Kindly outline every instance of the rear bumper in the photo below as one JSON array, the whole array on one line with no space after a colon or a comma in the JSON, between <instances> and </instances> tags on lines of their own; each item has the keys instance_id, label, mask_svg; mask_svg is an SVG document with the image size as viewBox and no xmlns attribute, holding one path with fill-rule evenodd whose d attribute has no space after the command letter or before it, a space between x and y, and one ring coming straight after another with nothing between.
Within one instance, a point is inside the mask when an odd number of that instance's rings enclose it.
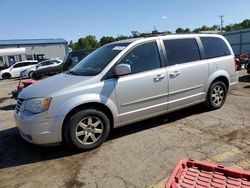
<instances>
[{"instance_id":1,"label":"rear bumper","mask_svg":"<svg viewBox=\"0 0 250 188\"><path fill-rule=\"evenodd\" d=\"M240 73L236 72L236 76L230 78L229 92L230 91L234 89L236 89L236 87L239 81L239 74Z\"/></svg>"}]
</instances>

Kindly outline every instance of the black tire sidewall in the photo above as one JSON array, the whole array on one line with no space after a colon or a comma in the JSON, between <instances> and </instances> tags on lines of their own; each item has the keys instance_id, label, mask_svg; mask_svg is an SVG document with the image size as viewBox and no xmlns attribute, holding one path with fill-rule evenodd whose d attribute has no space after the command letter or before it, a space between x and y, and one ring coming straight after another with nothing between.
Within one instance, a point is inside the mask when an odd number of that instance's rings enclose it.
<instances>
[{"instance_id":1,"label":"black tire sidewall","mask_svg":"<svg viewBox=\"0 0 250 188\"><path fill-rule=\"evenodd\" d=\"M84 151L93 149L101 145L107 138L109 134L110 130L110 122L107 116L102 112L98 110L92 109L87 109L89 110L85 110L79 111L72 115L66 122L66 127L64 135L68 138L64 138L73 149L80 150ZM75 135L75 130L79 121L83 119L84 117L88 117L89 116L95 116L99 118L102 122L104 127L103 133L100 139L96 142L90 145L84 145L80 143L77 139Z\"/></svg>"},{"instance_id":2,"label":"black tire sidewall","mask_svg":"<svg viewBox=\"0 0 250 188\"><path fill-rule=\"evenodd\" d=\"M8 73L3 73L2 78L5 79L10 79L11 77L12 76Z\"/></svg>"},{"instance_id":3,"label":"black tire sidewall","mask_svg":"<svg viewBox=\"0 0 250 188\"><path fill-rule=\"evenodd\" d=\"M224 83L221 81L217 81L213 83L212 84L209 89L207 97L207 105L209 108L214 110L217 109L221 108L225 102L227 95L227 89L225 83ZM222 87L224 91L224 97L222 102L218 105L214 104L213 100L212 102L212 97L213 89L217 86L219 85L222 86Z\"/></svg>"},{"instance_id":4,"label":"black tire sidewall","mask_svg":"<svg viewBox=\"0 0 250 188\"><path fill-rule=\"evenodd\" d=\"M40 79L41 77L41 75L36 73L37 72L33 72L32 78L35 79Z\"/></svg>"},{"instance_id":5,"label":"black tire sidewall","mask_svg":"<svg viewBox=\"0 0 250 188\"><path fill-rule=\"evenodd\" d=\"M28 75L30 78L33 78L33 75L34 71L30 71Z\"/></svg>"}]
</instances>

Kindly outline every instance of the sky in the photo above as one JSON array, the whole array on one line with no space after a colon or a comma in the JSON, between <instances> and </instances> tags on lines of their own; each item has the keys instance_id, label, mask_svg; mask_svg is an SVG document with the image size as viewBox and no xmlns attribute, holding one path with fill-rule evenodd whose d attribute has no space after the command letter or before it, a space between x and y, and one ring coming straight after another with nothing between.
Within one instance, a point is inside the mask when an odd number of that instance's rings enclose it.
<instances>
[{"instance_id":1,"label":"sky","mask_svg":"<svg viewBox=\"0 0 250 188\"><path fill-rule=\"evenodd\" d=\"M103 36L131 35L131 31L150 32L155 28L159 31L169 31L174 32L178 27L194 29L203 25L211 26L215 24L220 24L220 20L219 15L224 15L224 25L241 22L245 19L250 19L250 0L156 0L0 0L0 40L11 39L26 39L49 38L63 38L69 41L71 40L76 41L81 37L89 35L95 35L98 40Z\"/></svg>"}]
</instances>

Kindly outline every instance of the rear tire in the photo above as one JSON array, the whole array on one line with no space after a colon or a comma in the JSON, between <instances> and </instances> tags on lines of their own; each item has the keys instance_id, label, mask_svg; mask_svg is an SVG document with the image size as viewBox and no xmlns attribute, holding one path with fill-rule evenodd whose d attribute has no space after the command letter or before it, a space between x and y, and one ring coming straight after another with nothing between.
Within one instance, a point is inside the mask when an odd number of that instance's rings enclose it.
<instances>
[{"instance_id":1,"label":"rear tire","mask_svg":"<svg viewBox=\"0 0 250 188\"><path fill-rule=\"evenodd\" d=\"M2 76L3 79L10 79L12 77L11 74L7 73L4 73Z\"/></svg>"},{"instance_id":2,"label":"rear tire","mask_svg":"<svg viewBox=\"0 0 250 188\"><path fill-rule=\"evenodd\" d=\"M250 63L246 63L245 66L245 68L247 71L250 70L250 66L249 68L250 64Z\"/></svg>"},{"instance_id":3,"label":"rear tire","mask_svg":"<svg viewBox=\"0 0 250 188\"><path fill-rule=\"evenodd\" d=\"M101 145L107 138L109 134L110 130L110 122L107 116L101 111L94 109L88 109L86 110L82 110L75 113L69 118L66 121L64 132L64 139L72 148L80 151L84 151L93 149Z\"/></svg>"},{"instance_id":4,"label":"rear tire","mask_svg":"<svg viewBox=\"0 0 250 188\"><path fill-rule=\"evenodd\" d=\"M212 84L208 91L206 100L205 104L207 108L211 110L215 110L221 108L223 105L226 99L227 93L227 89L225 83L221 81L217 81L213 83Z\"/></svg>"}]
</instances>

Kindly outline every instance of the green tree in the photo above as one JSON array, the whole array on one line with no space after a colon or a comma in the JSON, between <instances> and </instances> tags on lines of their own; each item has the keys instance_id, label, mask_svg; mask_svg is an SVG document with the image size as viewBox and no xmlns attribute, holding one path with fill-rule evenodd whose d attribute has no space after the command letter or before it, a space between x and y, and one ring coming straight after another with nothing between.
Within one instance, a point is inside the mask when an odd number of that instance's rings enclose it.
<instances>
[{"instance_id":1,"label":"green tree","mask_svg":"<svg viewBox=\"0 0 250 188\"><path fill-rule=\"evenodd\" d=\"M177 28L176 31L176 33L184 33L184 29L182 28Z\"/></svg>"},{"instance_id":2,"label":"green tree","mask_svg":"<svg viewBox=\"0 0 250 188\"><path fill-rule=\"evenodd\" d=\"M177 28L176 31L176 33L190 33L192 31L188 28L185 29L181 28Z\"/></svg>"},{"instance_id":3,"label":"green tree","mask_svg":"<svg viewBox=\"0 0 250 188\"><path fill-rule=\"evenodd\" d=\"M232 25L228 25L223 29L226 31L233 31L237 30L244 29L244 26L243 28L241 24L230 24Z\"/></svg>"},{"instance_id":4,"label":"green tree","mask_svg":"<svg viewBox=\"0 0 250 188\"><path fill-rule=\"evenodd\" d=\"M192 31L188 28L187 27L184 31L184 33L190 33Z\"/></svg>"},{"instance_id":5,"label":"green tree","mask_svg":"<svg viewBox=\"0 0 250 188\"><path fill-rule=\"evenodd\" d=\"M131 31L133 38L136 38L140 36L142 34L140 32L136 31Z\"/></svg>"},{"instance_id":6,"label":"green tree","mask_svg":"<svg viewBox=\"0 0 250 188\"><path fill-rule=\"evenodd\" d=\"M101 46L115 41L115 39L111 36L103 36L100 40L100 42L99 42Z\"/></svg>"},{"instance_id":7,"label":"green tree","mask_svg":"<svg viewBox=\"0 0 250 188\"><path fill-rule=\"evenodd\" d=\"M248 19L244 20L240 25L245 29L248 28L250 28L250 20Z\"/></svg>"},{"instance_id":8,"label":"green tree","mask_svg":"<svg viewBox=\"0 0 250 188\"><path fill-rule=\"evenodd\" d=\"M207 26L203 25L200 29L200 31L207 31L212 30Z\"/></svg>"},{"instance_id":9,"label":"green tree","mask_svg":"<svg viewBox=\"0 0 250 188\"><path fill-rule=\"evenodd\" d=\"M199 33L201 31L200 28L197 28L192 31L194 33Z\"/></svg>"},{"instance_id":10,"label":"green tree","mask_svg":"<svg viewBox=\"0 0 250 188\"><path fill-rule=\"evenodd\" d=\"M99 47L100 45L98 41L97 41L95 36L91 35L88 35L88 36L78 39L78 41L77 41L75 49L79 50L88 49L94 49Z\"/></svg>"},{"instance_id":11,"label":"green tree","mask_svg":"<svg viewBox=\"0 0 250 188\"><path fill-rule=\"evenodd\" d=\"M220 29L220 26L216 25L214 25L209 29L215 31Z\"/></svg>"},{"instance_id":12,"label":"green tree","mask_svg":"<svg viewBox=\"0 0 250 188\"><path fill-rule=\"evenodd\" d=\"M132 37L122 35L118 35L117 39L116 37L115 40L115 41L124 40L131 38Z\"/></svg>"},{"instance_id":13,"label":"green tree","mask_svg":"<svg viewBox=\"0 0 250 188\"><path fill-rule=\"evenodd\" d=\"M70 48L74 50L75 49L75 45L72 40L71 40L68 46Z\"/></svg>"}]
</instances>

